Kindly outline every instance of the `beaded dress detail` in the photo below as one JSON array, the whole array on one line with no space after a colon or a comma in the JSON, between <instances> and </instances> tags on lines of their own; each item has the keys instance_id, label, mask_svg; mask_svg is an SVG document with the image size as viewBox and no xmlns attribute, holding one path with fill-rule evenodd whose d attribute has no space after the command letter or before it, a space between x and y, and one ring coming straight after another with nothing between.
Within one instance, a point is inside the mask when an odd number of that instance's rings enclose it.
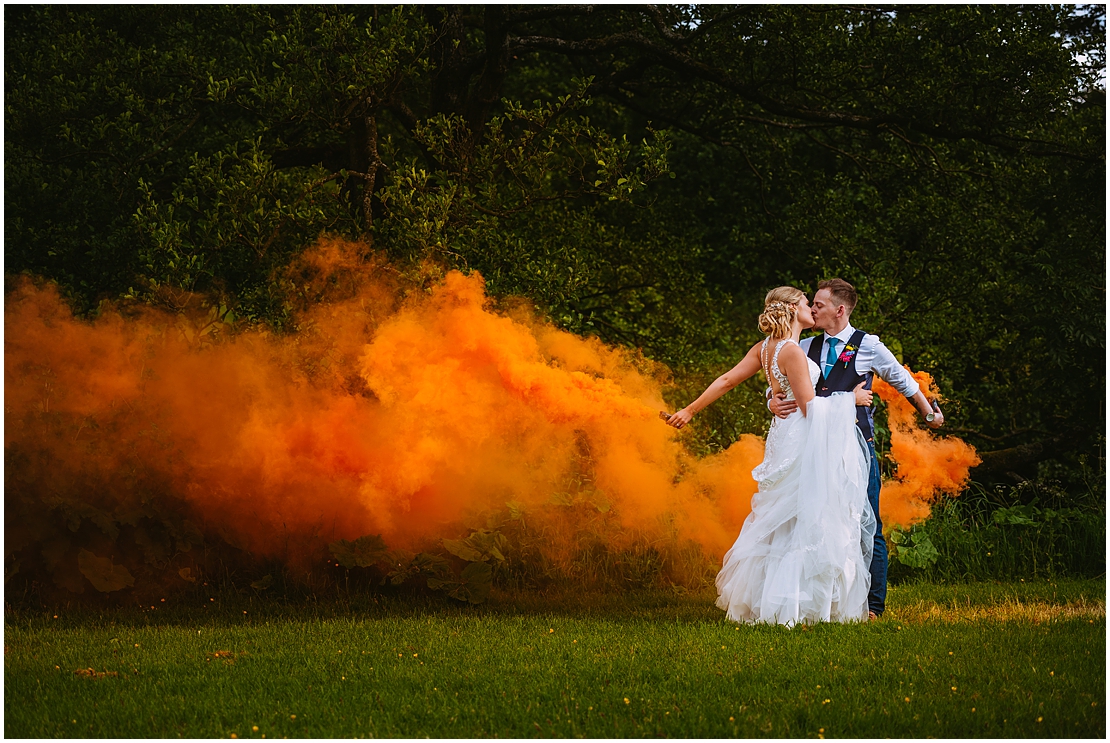
<instances>
[{"instance_id":1,"label":"beaded dress detail","mask_svg":"<svg viewBox=\"0 0 1110 743\"><path fill-rule=\"evenodd\" d=\"M782 339L776 345L770 367L772 373L788 400L795 400L794 393L789 378L780 368L778 364L778 359L784 345L788 343L799 345L792 339ZM808 368L810 375L810 385L815 387L820 374L820 367L807 356ZM764 348L769 340L763 340Z\"/></svg>"}]
</instances>

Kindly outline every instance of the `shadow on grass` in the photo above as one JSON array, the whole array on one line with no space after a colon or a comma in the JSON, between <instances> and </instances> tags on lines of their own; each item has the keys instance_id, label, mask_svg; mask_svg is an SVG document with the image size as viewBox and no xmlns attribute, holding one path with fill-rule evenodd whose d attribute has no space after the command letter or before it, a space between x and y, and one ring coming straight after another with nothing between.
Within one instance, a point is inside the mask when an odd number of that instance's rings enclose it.
<instances>
[{"instance_id":1,"label":"shadow on grass","mask_svg":"<svg viewBox=\"0 0 1110 743\"><path fill-rule=\"evenodd\" d=\"M531 617L598 618L686 623L729 623L723 612L715 607L715 593L641 590L618 592L579 591L569 587L530 592L493 591L486 602L476 605L462 603L441 595L402 587L375 593L355 593L334 596L245 594L237 591L214 590L209 594L170 597L144 606L108 607L72 606L68 608L9 604L5 612L5 625L33 627L48 625L56 628L110 626L141 627L232 627L279 621L363 620L426 617ZM1056 617L1105 618L1105 578L1020 582L982 582L959 584L908 583L890 587L887 615L882 619L906 622L975 620L981 619L1043 621Z\"/></svg>"}]
</instances>

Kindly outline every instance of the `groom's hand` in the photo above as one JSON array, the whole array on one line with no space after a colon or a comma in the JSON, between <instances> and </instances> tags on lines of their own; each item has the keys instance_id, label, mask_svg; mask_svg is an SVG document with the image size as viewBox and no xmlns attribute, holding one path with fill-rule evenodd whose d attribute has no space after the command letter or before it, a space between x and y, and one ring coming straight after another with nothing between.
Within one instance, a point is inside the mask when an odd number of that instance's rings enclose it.
<instances>
[{"instance_id":1,"label":"groom's hand","mask_svg":"<svg viewBox=\"0 0 1110 743\"><path fill-rule=\"evenodd\" d=\"M780 392L771 398L768 404L769 408L774 415L780 418L784 419L797 410L798 406L796 401L786 399L785 393Z\"/></svg>"},{"instance_id":2,"label":"groom's hand","mask_svg":"<svg viewBox=\"0 0 1110 743\"><path fill-rule=\"evenodd\" d=\"M927 427L934 429L939 429L944 423L944 417L938 406L927 398L923 391L919 391L911 399L920 414L925 421ZM931 414L934 420L928 419Z\"/></svg>"},{"instance_id":3,"label":"groom's hand","mask_svg":"<svg viewBox=\"0 0 1110 743\"><path fill-rule=\"evenodd\" d=\"M862 381L856 386L853 391L855 399L855 404L858 406L869 407L873 405L873 391L864 387L866 381Z\"/></svg>"}]
</instances>

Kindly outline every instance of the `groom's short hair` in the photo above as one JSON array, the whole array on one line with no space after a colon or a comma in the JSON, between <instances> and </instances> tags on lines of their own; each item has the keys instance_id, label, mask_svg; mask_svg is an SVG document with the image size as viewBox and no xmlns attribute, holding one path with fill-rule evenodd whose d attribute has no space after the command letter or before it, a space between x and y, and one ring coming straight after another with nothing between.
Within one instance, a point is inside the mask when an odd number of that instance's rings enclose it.
<instances>
[{"instance_id":1,"label":"groom's short hair","mask_svg":"<svg viewBox=\"0 0 1110 743\"><path fill-rule=\"evenodd\" d=\"M831 296L836 303L845 307L847 313L851 313L857 303L858 296L856 290L851 284L844 280L839 278L833 278L826 280L820 281L818 285L818 291L825 289L829 291Z\"/></svg>"}]
</instances>

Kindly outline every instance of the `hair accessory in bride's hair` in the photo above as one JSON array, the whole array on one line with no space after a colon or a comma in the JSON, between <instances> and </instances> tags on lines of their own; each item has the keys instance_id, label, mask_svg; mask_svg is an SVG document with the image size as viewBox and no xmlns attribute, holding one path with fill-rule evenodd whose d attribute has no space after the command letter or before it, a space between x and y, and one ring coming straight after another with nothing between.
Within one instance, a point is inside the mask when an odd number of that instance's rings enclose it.
<instances>
[{"instance_id":1,"label":"hair accessory in bride's hair","mask_svg":"<svg viewBox=\"0 0 1110 743\"><path fill-rule=\"evenodd\" d=\"M799 303L805 295L801 291L793 287L779 287L768 292L764 300L764 308L759 316L758 325L760 331L770 336L785 337L790 334L791 324L795 321L798 311Z\"/></svg>"}]
</instances>

